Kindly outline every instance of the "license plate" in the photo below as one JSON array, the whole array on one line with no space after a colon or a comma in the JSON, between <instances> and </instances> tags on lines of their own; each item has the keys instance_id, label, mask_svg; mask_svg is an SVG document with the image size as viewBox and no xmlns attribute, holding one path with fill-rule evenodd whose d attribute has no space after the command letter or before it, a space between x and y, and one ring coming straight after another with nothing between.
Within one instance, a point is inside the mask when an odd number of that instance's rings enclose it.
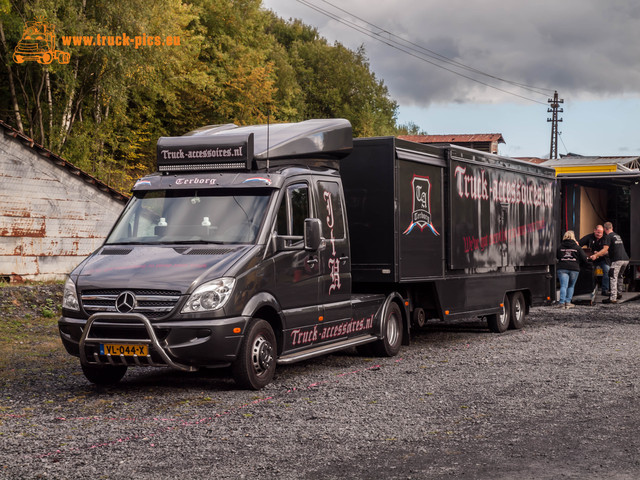
<instances>
[{"instance_id":1,"label":"license plate","mask_svg":"<svg viewBox=\"0 0 640 480\"><path fill-rule=\"evenodd\" d=\"M100 344L100 355L111 355L118 356L122 355L127 356L148 356L148 345L126 344Z\"/></svg>"}]
</instances>

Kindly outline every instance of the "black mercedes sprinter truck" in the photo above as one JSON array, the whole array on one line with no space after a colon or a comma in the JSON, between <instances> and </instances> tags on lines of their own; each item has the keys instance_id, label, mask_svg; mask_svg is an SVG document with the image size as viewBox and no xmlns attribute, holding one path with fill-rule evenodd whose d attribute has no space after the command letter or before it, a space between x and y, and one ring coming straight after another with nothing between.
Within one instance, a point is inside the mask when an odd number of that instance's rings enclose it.
<instances>
[{"instance_id":1,"label":"black mercedes sprinter truck","mask_svg":"<svg viewBox=\"0 0 640 480\"><path fill-rule=\"evenodd\" d=\"M277 364L287 364L355 346L367 355L394 356L409 340L410 329L432 318L486 317L490 329L497 332L522 327L528 308L549 301L553 291L555 180L553 170L459 147L435 148L387 137L353 140L350 122L340 119L242 127L231 124L205 127L181 137L161 137L157 144L157 172L136 181L131 198L103 245L72 272L66 282L59 331L66 350L79 358L85 377L95 384L119 382L129 366L166 366L186 371L230 365L235 380L242 388L259 389L271 382Z\"/></svg>"}]
</instances>

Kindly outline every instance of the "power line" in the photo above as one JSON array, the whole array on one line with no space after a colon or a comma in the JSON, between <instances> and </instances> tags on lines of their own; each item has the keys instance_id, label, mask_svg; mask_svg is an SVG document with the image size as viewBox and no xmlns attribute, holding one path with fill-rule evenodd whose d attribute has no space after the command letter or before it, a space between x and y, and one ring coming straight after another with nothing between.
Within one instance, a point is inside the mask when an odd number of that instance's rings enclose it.
<instances>
[{"instance_id":1,"label":"power line","mask_svg":"<svg viewBox=\"0 0 640 480\"><path fill-rule=\"evenodd\" d=\"M538 87L527 85L522 83L509 80L484 72L468 65L464 64L444 55L438 53L425 47L405 39L397 35L354 14L343 9L327 0L319 0L342 12L353 17L358 20L395 38L404 43L417 48L422 52L427 52L429 57L440 60L466 70L506 83L531 91L531 92L546 96L553 93L553 89L539 89ZM380 33L376 34L374 35L380 35Z\"/></svg>"},{"instance_id":2,"label":"power line","mask_svg":"<svg viewBox=\"0 0 640 480\"><path fill-rule=\"evenodd\" d=\"M507 80L484 72L456 61L445 56L402 38L343 9L325 0L323 2L348 15L378 30L378 32L374 32L349 20L341 18L335 14L314 4L307 0L296 0L300 3L352 29L404 53L436 67L485 86L541 105L547 105L545 103L490 84L447 67L438 62L445 63L457 68L481 75L542 95L547 95L535 87ZM382 37L380 33L384 33L400 40L403 44L398 41Z\"/></svg>"}]
</instances>

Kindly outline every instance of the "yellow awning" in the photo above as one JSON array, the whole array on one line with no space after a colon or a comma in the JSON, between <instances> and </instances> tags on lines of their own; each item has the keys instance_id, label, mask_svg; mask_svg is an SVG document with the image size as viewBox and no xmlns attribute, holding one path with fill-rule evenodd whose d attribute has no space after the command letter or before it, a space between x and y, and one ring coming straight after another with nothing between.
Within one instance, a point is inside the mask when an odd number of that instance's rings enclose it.
<instances>
[{"instance_id":1,"label":"yellow awning","mask_svg":"<svg viewBox=\"0 0 640 480\"><path fill-rule=\"evenodd\" d=\"M556 174L567 173L580 173L611 172L617 172L617 164L612 165L590 165L568 166L554 166Z\"/></svg>"}]
</instances>

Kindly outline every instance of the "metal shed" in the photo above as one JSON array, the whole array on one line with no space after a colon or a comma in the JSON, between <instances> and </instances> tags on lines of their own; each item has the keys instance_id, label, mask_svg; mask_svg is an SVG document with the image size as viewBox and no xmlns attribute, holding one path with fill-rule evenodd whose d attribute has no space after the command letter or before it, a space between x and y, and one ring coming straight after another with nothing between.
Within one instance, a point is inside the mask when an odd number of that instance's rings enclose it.
<instances>
[{"instance_id":1,"label":"metal shed","mask_svg":"<svg viewBox=\"0 0 640 480\"><path fill-rule=\"evenodd\" d=\"M0 121L0 279L7 281L34 280L41 281L61 279L94 250L101 245L127 200L127 196L115 190L41 146L6 123Z\"/></svg>"}]
</instances>

